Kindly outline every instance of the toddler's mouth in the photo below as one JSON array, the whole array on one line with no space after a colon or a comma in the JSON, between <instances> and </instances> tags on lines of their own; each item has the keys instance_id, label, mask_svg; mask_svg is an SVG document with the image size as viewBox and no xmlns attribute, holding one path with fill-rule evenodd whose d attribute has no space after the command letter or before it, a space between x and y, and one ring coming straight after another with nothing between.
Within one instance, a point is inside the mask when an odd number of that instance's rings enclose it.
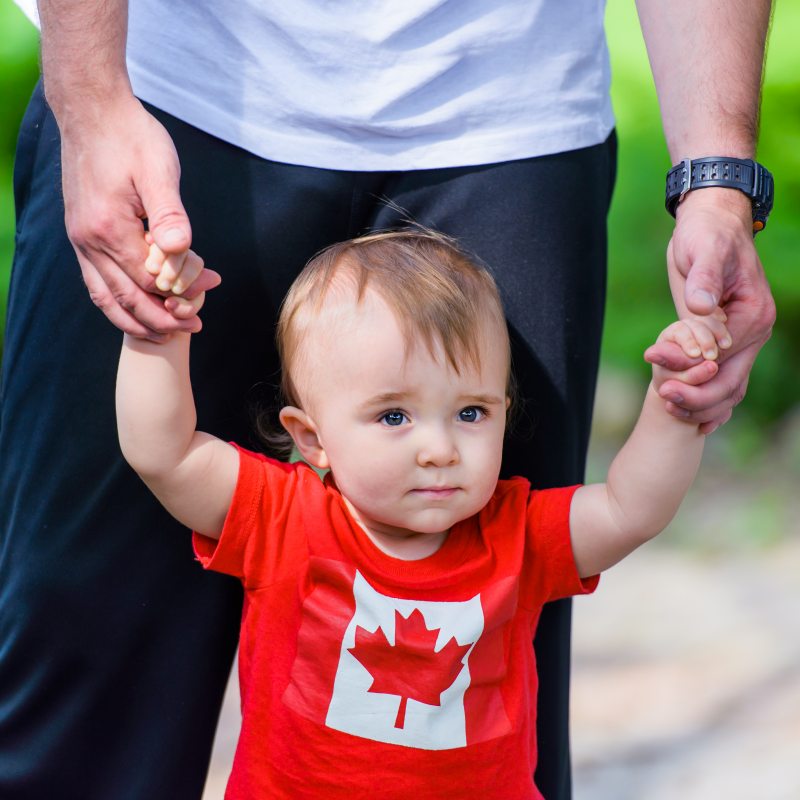
<instances>
[{"instance_id":1,"label":"toddler's mouth","mask_svg":"<svg viewBox=\"0 0 800 800\"><path fill-rule=\"evenodd\" d=\"M413 490L415 494L421 495L433 499L443 499L451 496L459 490L458 487L446 486L431 486L429 487L423 487Z\"/></svg>"}]
</instances>

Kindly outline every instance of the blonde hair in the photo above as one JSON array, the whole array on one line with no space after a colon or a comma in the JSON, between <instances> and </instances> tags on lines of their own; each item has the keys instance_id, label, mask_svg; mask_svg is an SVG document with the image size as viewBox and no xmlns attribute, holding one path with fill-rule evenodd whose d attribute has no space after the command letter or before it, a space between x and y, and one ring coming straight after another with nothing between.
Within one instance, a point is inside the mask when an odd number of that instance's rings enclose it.
<instances>
[{"instance_id":1,"label":"blonde hair","mask_svg":"<svg viewBox=\"0 0 800 800\"><path fill-rule=\"evenodd\" d=\"M439 344L448 364L458 373L465 362L480 370L481 335L489 322L504 337L508 372L508 395L513 395L508 334L502 304L495 281L487 270L459 248L454 240L438 232L416 226L412 229L376 233L334 244L312 258L294 281L281 306L276 335L277 346L282 367L281 392L283 405L302 406L292 375L307 330L321 310L335 278L343 277L352 283L358 304L369 287L375 291L391 309L400 325L408 353L421 341L435 357ZM272 430L262 416L257 422L258 432L272 453L287 457L291 451L291 441L286 432Z\"/></svg>"},{"instance_id":2,"label":"blonde hair","mask_svg":"<svg viewBox=\"0 0 800 800\"><path fill-rule=\"evenodd\" d=\"M491 275L458 247L454 240L442 234L422 228L371 234L330 246L313 257L295 280L282 304L276 335L282 370L281 390L286 404L299 406L299 397L292 379L292 367L300 348L307 321L320 312L334 278L342 274L353 280L357 303L361 301L368 287L374 290L394 313L403 333L407 351L411 351L420 339L434 356L437 344L441 345L448 364L458 373L464 361L480 370L480 333L488 321L495 322L509 345L505 319L497 287Z\"/></svg>"}]
</instances>

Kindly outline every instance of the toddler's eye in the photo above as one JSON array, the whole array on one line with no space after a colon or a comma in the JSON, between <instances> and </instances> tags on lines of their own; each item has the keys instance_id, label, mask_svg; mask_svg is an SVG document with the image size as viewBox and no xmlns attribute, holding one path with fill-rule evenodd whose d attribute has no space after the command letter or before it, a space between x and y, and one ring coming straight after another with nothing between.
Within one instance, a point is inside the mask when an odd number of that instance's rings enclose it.
<instances>
[{"instance_id":1,"label":"toddler's eye","mask_svg":"<svg viewBox=\"0 0 800 800\"><path fill-rule=\"evenodd\" d=\"M462 421L471 423L479 421L486 414L483 410L477 407L468 407L461 410L458 415L460 420Z\"/></svg>"},{"instance_id":2,"label":"toddler's eye","mask_svg":"<svg viewBox=\"0 0 800 800\"><path fill-rule=\"evenodd\" d=\"M381 417L381 421L388 426L398 426L403 424L406 419L406 415L402 411L394 410L387 412Z\"/></svg>"}]
</instances>

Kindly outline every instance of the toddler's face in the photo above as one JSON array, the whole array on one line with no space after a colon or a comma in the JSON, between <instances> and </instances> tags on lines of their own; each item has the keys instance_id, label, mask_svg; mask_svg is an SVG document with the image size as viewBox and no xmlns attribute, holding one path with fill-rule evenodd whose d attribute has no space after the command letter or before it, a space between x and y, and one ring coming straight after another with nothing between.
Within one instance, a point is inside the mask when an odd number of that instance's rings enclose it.
<instances>
[{"instance_id":1,"label":"toddler's face","mask_svg":"<svg viewBox=\"0 0 800 800\"><path fill-rule=\"evenodd\" d=\"M369 291L357 307L354 298L340 297L329 302L312 325L297 378L305 409L316 425L318 436L338 486L358 521L376 538L407 536L411 533L442 535L456 522L475 514L488 502L495 488L500 468L506 413L507 359L504 340L495 323L487 322L480 332L480 371L463 363L460 376L447 364L441 352L435 359L422 342L407 353L403 334L391 310L376 293Z\"/></svg>"}]
</instances>

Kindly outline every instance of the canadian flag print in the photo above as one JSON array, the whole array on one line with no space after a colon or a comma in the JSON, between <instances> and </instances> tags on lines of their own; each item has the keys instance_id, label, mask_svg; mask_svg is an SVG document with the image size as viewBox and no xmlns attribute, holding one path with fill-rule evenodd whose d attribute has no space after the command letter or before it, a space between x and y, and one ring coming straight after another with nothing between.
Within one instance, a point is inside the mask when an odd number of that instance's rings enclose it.
<instances>
[{"instance_id":1,"label":"canadian flag print","mask_svg":"<svg viewBox=\"0 0 800 800\"><path fill-rule=\"evenodd\" d=\"M390 643L380 627L375 633L369 633L358 627L356 631L356 645L348 651L371 673L373 680L368 692L395 694L402 697L394 728L404 728L407 699L412 698L429 705L441 705L441 693L450 687L463 668L463 656L471 649L471 645L459 646L454 638L450 639L444 647L436 651L437 631L428 629L420 609L416 608L406 620L396 609L395 614L395 643Z\"/></svg>"},{"instance_id":2,"label":"canadian flag print","mask_svg":"<svg viewBox=\"0 0 800 800\"><path fill-rule=\"evenodd\" d=\"M311 569L316 587L306 598L291 682L284 695L284 702L298 712L337 731L385 743L428 750L452 749L506 734L511 729L499 690L506 673L503 630L512 618L516 597L516 581L501 581L465 601L430 601L391 597L375 589L360 572L335 562L315 558Z\"/></svg>"},{"instance_id":3,"label":"canadian flag print","mask_svg":"<svg viewBox=\"0 0 800 800\"><path fill-rule=\"evenodd\" d=\"M479 595L463 602L438 602L405 600L386 596L373 589L357 571L353 585L355 612L344 636L326 723L329 727L374 740L431 750L447 749L465 746L467 742L464 703L464 695L470 684L469 655L483 630L484 622Z\"/></svg>"}]
</instances>

